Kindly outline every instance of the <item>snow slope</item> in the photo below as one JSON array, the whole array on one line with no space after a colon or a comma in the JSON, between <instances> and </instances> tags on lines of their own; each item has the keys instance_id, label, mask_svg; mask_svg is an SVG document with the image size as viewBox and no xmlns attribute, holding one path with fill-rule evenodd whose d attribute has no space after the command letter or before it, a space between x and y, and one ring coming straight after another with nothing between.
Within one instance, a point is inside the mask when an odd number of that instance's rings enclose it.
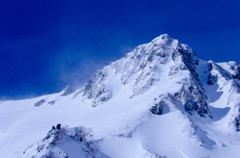
<instances>
[{"instance_id":1,"label":"snow slope","mask_svg":"<svg viewBox=\"0 0 240 158\"><path fill-rule=\"evenodd\" d=\"M223 158L227 157L236 158L240 156L240 111L240 83L239 78L240 68L235 62L221 63L200 60L189 46L185 45L165 34L156 38L149 43L141 45L123 57L100 70L80 89L74 92L67 86L62 92L30 99L0 102L0 155L5 158L52 157L65 157L76 158L80 157L147 158L165 157L172 158ZM58 129L50 129L57 124L63 125Z\"/></svg>"}]
</instances>

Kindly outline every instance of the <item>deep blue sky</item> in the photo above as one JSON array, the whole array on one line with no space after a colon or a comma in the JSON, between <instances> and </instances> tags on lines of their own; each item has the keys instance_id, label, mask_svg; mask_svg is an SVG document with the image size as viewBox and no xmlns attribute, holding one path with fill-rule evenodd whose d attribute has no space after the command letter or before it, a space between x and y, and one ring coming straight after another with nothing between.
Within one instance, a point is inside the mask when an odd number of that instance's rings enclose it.
<instances>
[{"instance_id":1,"label":"deep blue sky","mask_svg":"<svg viewBox=\"0 0 240 158\"><path fill-rule=\"evenodd\" d=\"M1 0L0 6L0 99L14 99L28 97L56 92L62 89L67 83L75 86L83 84L95 71L108 63L121 57L136 46L150 41L161 34L166 33L184 43L188 44L197 53L199 57L206 60L223 61L233 60L238 61L240 57L240 2L237 0L172 0L127 0L114 0L96 1L88 0L84 1L80 0Z\"/></svg>"}]
</instances>

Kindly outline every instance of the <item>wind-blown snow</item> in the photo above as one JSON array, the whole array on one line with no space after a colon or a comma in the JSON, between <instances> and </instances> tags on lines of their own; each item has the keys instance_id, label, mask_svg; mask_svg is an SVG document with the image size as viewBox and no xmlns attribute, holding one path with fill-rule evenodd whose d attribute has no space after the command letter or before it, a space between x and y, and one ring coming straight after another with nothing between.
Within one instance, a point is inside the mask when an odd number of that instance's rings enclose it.
<instances>
[{"instance_id":1,"label":"wind-blown snow","mask_svg":"<svg viewBox=\"0 0 240 158\"><path fill-rule=\"evenodd\" d=\"M220 158L230 157L235 158L240 157L240 124L240 116L239 112L240 104L240 82L238 78L238 66L235 62L221 63L200 60L192 50L192 49L167 35L161 35L149 43L141 45L125 56L100 70L80 89L74 92L67 86L62 92L30 99L13 101L5 101L0 103L0 156L6 158L13 158L17 157L26 158L32 156L39 157L48 155L50 151L53 153L52 157L60 157L59 155L71 157L88 157L141 158L167 157L172 158L199 158L203 157ZM49 139L45 139L52 126L61 123L64 127L60 133L61 139L57 139L57 145ZM91 130L91 140L78 141L82 134L70 134L63 132L74 130L81 126ZM59 138L59 134L52 134L53 139ZM92 144L95 148L91 149L88 144ZM44 150L38 151L41 146L44 146Z\"/></svg>"}]
</instances>

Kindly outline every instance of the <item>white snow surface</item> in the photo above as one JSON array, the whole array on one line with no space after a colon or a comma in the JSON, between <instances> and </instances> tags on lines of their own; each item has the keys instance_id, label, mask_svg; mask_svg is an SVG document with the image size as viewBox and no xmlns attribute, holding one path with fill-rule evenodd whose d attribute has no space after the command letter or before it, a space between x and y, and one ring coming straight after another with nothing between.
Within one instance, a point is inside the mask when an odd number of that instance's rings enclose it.
<instances>
[{"instance_id":1,"label":"white snow surface","mask_svg":"<svg viewBox=\"0 0 240 158\"><path fill-rule=\"evenodd\" d=\"M163 157L172 158L240 158L240 132L236 131L234 120L239 114L240 100L239 81L232 77L236 63L232 62L224 63L215 63L211 61L205 61L198 59L194 52L187 46L165 34L158 37L149 43L141 45L121 59L114 62L99 71L80 89L74 92L70 91L68 86L63 92L22 100L12 100L0 102L0 157L7 158L22 158L39 157L44 158L44 151L49 152L49 142L40 140L46 137L51 127L59 123L69 129L79 127L84 127L92 131L91 142L95 143L97 151L108 157L117 158L159 158ZM87 155L81 154L85 147L79 142L71 141L70 137L65 137L53 148L57 152L64 150L65 154L70 158L95 157L91 154ZM158 103L164 104L163 114L153 114L150 109ZM196 110L186 110L185 103L190 100L199 103ZM40 152L36 151L37 145L45 143L46 149ZM209 75L213 76L213 83L208 85ZM203 104L206 100L207 108ZM199 111L202 107L206 111ZM208 69L211 63L212 68ZM51 157L61 157L55 155Z\"/></svg>"}]
</instances>

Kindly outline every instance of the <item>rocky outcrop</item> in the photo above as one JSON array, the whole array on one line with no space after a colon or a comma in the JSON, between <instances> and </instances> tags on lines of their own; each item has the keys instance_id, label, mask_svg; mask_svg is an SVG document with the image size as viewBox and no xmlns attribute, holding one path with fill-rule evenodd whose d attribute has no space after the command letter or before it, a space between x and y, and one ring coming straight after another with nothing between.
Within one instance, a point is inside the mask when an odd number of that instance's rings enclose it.
<instances>
[{"instance_id":1,"label":"rocky outcrop","mask_svg":"<svg viewBox=\"0 0 240 158\"><path fill-rule=\"evenodd\" d=\"M106 76L104 68L103 70L98 71L87 83L84 87L83 92L83 96L87 98L88 99L92 99L92 106L96 106L101 103L104 102L108 101L111 97L111 90L106 87L104 83Z\"/></svg>"},{"instance_id":2,"label":"rocky outcrop","mask_svg":"<svg viewBox=\"0 0 240 158\"><path fill-rule=\"evenodd\" d=\"M240 63L237 67L236 65L235 71L234 69L235 73L233 76L234 78L240 80Z\"/></svg>"},{"instance_id":3,"label":"rocky outcrop","mask_svg":"<svg viewBox=\"0 0 240 158\"><path fill-rule=\"evenodd\" d=\"M39 106L40 106L47 101L45 99L41 99L41 100L35 103L34 106L38 107Z\"/></svg>"},{"instance_id":4,"label":"rocky outcrop","mask_svg":"<svg viewBox=\"0 0 240 158\"><path fill-rule=\"evenodd\" d=\"M66 96L72 93L73 91L69 85L67 85L61 92L61 96Z\"/></svg>"},{"instance_id":5,"label":"rocky outcrop","mask_svg":"<svg viewBox=\"0 0 240 158\"><path fill-rule=\"evenodd\" d=\"M234 120L234 124L236 129L236 131L240 132L240 115L236 116Z\"/></svg>"},{"instance_id":6,"label":"rocky outcrop","mask_svg":"<svg viewBox=\"0 0 240 158\"><path fill-rule=\"evenodd\" d=\"M57 126L52 126L52 129L48 132L47 136L37 143L32 145L27 149L23 152L23 156L22 157L49 158L74 158L78 157L85 158L109 158L108 156L100 152L98 149L96 142L92 141L91 138L92 136L89 130L82 127L78 128L63 128L62 129L61 124L57 124Z\"/></svg>"}]
</instances>

